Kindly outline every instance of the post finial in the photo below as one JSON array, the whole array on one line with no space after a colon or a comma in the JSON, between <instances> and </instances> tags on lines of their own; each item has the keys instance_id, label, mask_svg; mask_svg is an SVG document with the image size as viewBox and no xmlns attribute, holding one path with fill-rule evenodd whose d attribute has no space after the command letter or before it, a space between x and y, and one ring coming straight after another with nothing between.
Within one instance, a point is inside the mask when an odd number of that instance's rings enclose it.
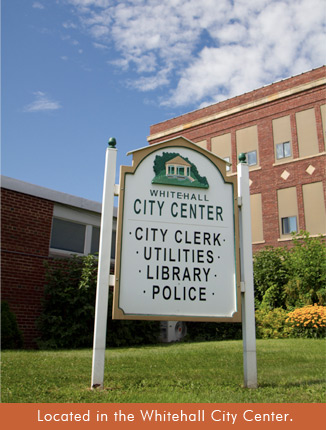
<instances>
[{"instance_id":1,"label":"post finial","mask_svg":"<svg viewBox=\"0 0 326 430\"><path fill-rule=\"evenodd\" d=\"M240 163L246 163L246 154L244 153L240 153L238 158Z\"/></svg>"},{"instance_id":2,"label":"post finial","mask_svg":"<svg viewBox=\"0 0 326 430\"><path fill-rule=\"evenodd\" d=\"M115 148L116 146L116 139L114 137L110 137L108 142L109 148Z\"/></svg>"}]
</instances>

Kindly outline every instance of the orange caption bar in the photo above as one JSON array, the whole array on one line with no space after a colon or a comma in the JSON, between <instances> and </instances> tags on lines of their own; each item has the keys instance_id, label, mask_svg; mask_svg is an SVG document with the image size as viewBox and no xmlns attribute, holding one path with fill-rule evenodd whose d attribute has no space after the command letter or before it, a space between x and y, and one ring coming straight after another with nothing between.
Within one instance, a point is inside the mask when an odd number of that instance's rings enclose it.
<instances>
[{"instance_id":1,"label":"orange caption bar","mask_svg":"<svg viewBox=\"0 0 326 430\"><path fill-rule=\"evenodd\" d=\"M18 429L62 429L66 428L81 429L127 429L131 430L140 429L160 429L164 428L179 429L239 429L247 428L290 429L306 429L323 422L325 414L325 404L250 404L215 403L203 404L148 404L138 403L128 404L108 403L86 404L61 404L46 403L42 404L0 404L0 423L3 428Z\"/></svg>"}]
</instances>

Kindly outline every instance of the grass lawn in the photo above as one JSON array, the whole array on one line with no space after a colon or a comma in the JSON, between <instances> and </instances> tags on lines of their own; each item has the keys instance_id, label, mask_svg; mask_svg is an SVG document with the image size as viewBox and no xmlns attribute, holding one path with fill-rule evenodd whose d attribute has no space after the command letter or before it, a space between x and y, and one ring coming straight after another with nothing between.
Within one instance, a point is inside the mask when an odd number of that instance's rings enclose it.
<instances>
[{"instance_id":1,"label":"grass lawn","mask_svg":"<svg viewBox=\"0 0 326 430\"><path fill-rule=\"evenodd\" d=\"M92 355L92 350L42 351L3 351L1 359L2 381L1 402L51 402L92 403L111 402L116 403L139 402L147 403L210 402L217 403L230 402L234 403L253 402L287 402L325 402L326 344L324 340L302 339L286 339L282 340L257 340L258 389L243 389L242 341L209 342L199 343L182 343L134 348L120 348L106 350L105 381L105 390L90 390Z\"/></svg>"}]
</instances>

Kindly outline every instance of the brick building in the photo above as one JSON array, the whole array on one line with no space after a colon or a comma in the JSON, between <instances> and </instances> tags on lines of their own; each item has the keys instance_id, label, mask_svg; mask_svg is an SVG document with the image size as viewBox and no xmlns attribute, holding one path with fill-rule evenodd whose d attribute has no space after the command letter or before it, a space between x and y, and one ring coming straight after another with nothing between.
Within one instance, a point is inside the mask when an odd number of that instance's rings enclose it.
<instances>
[{"instance_id":1,"label":"brick building","mask_svg":"<svg viewBox=\"0 0 326 430\"><path fill-rule=\"evenodd\" d=\"M237 160L240 153L246 153L250 172L250 185L252 220L252 234L253 250L256 251L268 245L277 246L291 244L291 231L307 230L312 235L326 234L325 200L326 190L325 176L326 108L326 68L324 66L256 90L151 126L148 142L154 144L178 136L187 138L232 163L227 175L236 175Z\"/></svg>"},{"instance_id":2,"label":"brick building","mask_svg":"<svg viewBox=\"0 0 326 430\"><path fill-rule=\"evenodd\" d=\"M36 320L40 313L45 281L45 274L44 261L58 257L69 257L72 253L81 255L98 252L101 211L101 204L91 201L2 176L1 181L1 228L2 232L1 251L1 269L2 275L1 300L7 302L16 316L19 327L23 333L25 347L34 347L37 335Z\"/></svg>"},{"instance_id":3,"label":"brick building","mask_svg":"<svg viewBox=\"0 0 326 430\"><path fill-rule=\"evenodd\" d=\"M326 68L322 67L308 72L152 126L148 140L151 145L180 135L200 145L232 163L228 175L236 175L237 155L245 151L250 167L253 249L256 251L267 245L278 246L291 244L291 231L307 230L312 235L326 234L325 196L326 192L325 174L326 108ZM1 188L2 210L2 288L1 299L8 302L11 309L15 314L23 334L26 347L34 347L37 334L35 320L40 313L45 279L44 261L57 256L68 256L72 253L84 255L98 250L101 204L5 177L2 177Z\"/></svg>"}]
</instances>

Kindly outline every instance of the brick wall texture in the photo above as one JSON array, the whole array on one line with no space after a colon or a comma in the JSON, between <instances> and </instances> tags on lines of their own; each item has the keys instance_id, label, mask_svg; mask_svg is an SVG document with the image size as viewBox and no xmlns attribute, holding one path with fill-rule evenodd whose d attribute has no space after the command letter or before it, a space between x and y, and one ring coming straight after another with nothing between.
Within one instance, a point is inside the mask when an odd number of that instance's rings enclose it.
<instances>
[{"instance_id":1,"label":"brick wall texture","mask_svg":"<svg viewBox=\"0 0 326 430\"><path fill-rule=\"evenodd\" d=\"M41 311L41 301L43 296L45 271L44 266L44 260L48 259L53 210L53 202L2 188L1 193L1 222L2 226L1 251L1 269L2 275L1 300L9 303L10 308L16 316L19 328L23 331L24 347L36 347L35 339L38 335L36 320Z\"/></svg>"}]
</instances>

